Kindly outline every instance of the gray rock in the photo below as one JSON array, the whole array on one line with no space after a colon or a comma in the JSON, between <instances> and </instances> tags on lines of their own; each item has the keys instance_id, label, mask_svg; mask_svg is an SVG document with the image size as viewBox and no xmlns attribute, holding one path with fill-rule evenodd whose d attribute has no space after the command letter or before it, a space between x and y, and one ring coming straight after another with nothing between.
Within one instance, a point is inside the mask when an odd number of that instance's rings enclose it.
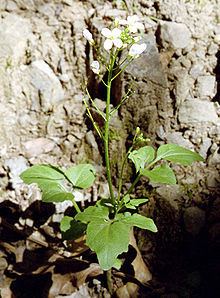
<instances>
[{"instance_id":1,"label":"gray rock","mask_svg":"<svg viewBox=\"0 0 220 298\"><path fill-rule=\"evenodd\" d=\"M202 139L202 142L199 149L199 153L205 160L207 157L207 155L208 151L212 144L212 140L210 138L206 137Z\"/></svg>"},{"instance_id":2,"label":"gray rock","mask_svg":"<svg viewBox=\"0 0 220 298\"><path fill-rule=\"evenodd\" d=\"M189 45L191 38L191 34L189 30L185 24L184 24L173 22L162 21L161 23L160 21L160 37L164 46L166 47L167 45L170 46L175 49L181 49L185 48Z\"/></svg>"},{"instance_id":3,"label":"gray rock","mask_svg":"<svg viewBox=\"0 0 220 298\"><path fill-rule=\"evenodd\" d=\"M193 100L188 100L182 103L179 110L179 121L183 123L191 123L206 122L217 123L218 119L218 118L215 107L213 102L206 101L195 99L191 99Z\"/></svg>"},{"instance_id":4,"label":"gray rock","mask_svg":"<svg viewBox=\"0 0 220 298\"><path fill-rule=\"evenodd\" d=\"M156 192L167 201L171 204L170 205L176 210L179 210L178 200L179 202L182 195L182 193L180 189L179 185L163 185L156 188Z\"/></svg>"},{"instance_id":5,"label":"gray rock","mask_svg":"<svg viewBox=\"0 0 220 298\"><path fill-rule=\"evenodd\" d=\"M172 143L177 145L182 146L188 149L193 149L194 147L192 143L188 140L184 138L181 132L175 131L176 132L172 132L165 135L167 136L165 137L167 141L167 143Z\"/></svg>"},{"instance_id":6,"label":"gray rock","mask_svg":"<svg viewBox=\"0 0 220 298\"><path fill-rule=\"evenodd\" d=\"M28 164L26 159L22 156L17 156L19 157L13 157L5 161L4 166L9 169L9 173L10 179L11 182L13 187L16 188L22 181L19 176L22 172L28 168Z\"/></svg>"},{"instance_id":7,"label":"gray rock","mask_svg":"<svg viewBox=\"0 0 220 298\"><path fill-rule=\"evenodd\" d=\"M60 202L56 203L56 213L64 213L68 207L72 207L73 205L74 204L70 201L62 201L64 202Z\"/></svg>"},{"instance_id":8,"label":"gray rock","mask_svg":"<svg viewBox=\"0 0 220 298\"><path fill-rule=\"evenodd\" d=\"M133 61L126 69L126 72L130 73L133 76L138 78L139 79L149 80L165 87L167 86L167 80L163 70L158 51L155 37L153 34L149 33L150 34L145 35L141 41L141 43L145 43L147 44L147 48L145 52L138 58Z\"/></svg>"},{"instance_id":9,"label":"gray rock","mask_svg":"<svg viewBox=\"0 0 220 298\"><path fill-rule=\"evenodd\" d=\"M25 51L27 47L27 42L32 34L31 25L30 20L22 18L23 17L13 14L8 14L4 19L0 19L0 65L6 66L10 64L14 65L19 64L25 55Z\"/></svg>"},{"instance_id":10,"label":"gray rock","mask_svg":"<svg viewBox=\"0 0 220 298\"><path fill-rule=\"evenodd\" d=\"M204 226L205 222L205 212L199 208L197 207L190 207L186 209L184 213L184 223L186 231L190 233L190 234L194 236L198 235L201 230Z\"/></svg>"},{"instance_id":11,"label":"gray rock","mask_svg":"<svg viewBox=\"0 0 220 298\"><path fill-rule=\"evenodd\" d=\"M48 111L48 110L52 109L53 105L64 99L64 92L62 88L62 86L59 80L50 67L45 61L41 60L37 60L33 62L32 63L29 70L30 80L30 82L33 88L32 97L32 101L39 100L40 104L44 111Z\"/></svg>"},{"instance_id":12,"label":"gray rock","mask_svg":"<svg viewBox=\"0 0 220 298\"><path fill-rule=\"evenodd\" d=\"M26 142L23 144L25 153L25 155L29 158L38 156L43 153L47 153L53 150L53 149L55 145L54 141L51 140L46 138L39 138L31 140L30 140Z\"/></svg>"},{"instance_id":13,"label":"gray rock","mask_svg":"<svg viewBox=\"0 0 220 298\"><path fill-rule=\"evenodd\" d=\"M197 77L199 76L203 73L204 67L204 65L199 63L196 63L195 65L194 63L190 70L190 72L189 72L191 76L195 79L199 78Z\"/></svg>"},{"instance_id":14,"label":"gray rock","mask_svg":"<svg viewBox=\"0 0 220 298\"><path fill-rule=\"evenodd\" d=\"M203 98L212 97L215 95L215 88L216 80L215 76L209 75L205 75L203 76L199 76L197 81L198 91L199 98Z\"/></svg>"}]
</instances>

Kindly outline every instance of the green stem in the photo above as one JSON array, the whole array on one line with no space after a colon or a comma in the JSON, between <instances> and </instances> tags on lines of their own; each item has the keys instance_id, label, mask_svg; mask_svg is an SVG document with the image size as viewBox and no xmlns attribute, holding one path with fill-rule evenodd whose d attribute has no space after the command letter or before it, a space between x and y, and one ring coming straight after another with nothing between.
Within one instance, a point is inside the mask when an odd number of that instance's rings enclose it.
<instances>
[{"instance_id":1,"label":"green stem","mask_svg":"<svg viewBox=\"0 0 220 298\"><path fill-rule=\"evenodd\" d=\"M110 65L108 75L107 87L106 106L106 118L104 130L104 144L105 156L106 172L109 189L110 194L110 198L113 205L115 205L115 200L113 190L111 174L110 160L109 157L109 132L110 112L110 105L111 91L112 73L115 60L115 58L111 52L110 57Z\"/></svg>"},{"instance_id":2,"label":"green stem","mask_svg":"<svg viewBox=\"0 0 220 298\"><path fill-rule=\"evenodd\" d=\"M77 213L80 213L81 211L79 207L74 199L74 197L72 201L72 202L75 209Z\"/></svg>"}]
</instances>

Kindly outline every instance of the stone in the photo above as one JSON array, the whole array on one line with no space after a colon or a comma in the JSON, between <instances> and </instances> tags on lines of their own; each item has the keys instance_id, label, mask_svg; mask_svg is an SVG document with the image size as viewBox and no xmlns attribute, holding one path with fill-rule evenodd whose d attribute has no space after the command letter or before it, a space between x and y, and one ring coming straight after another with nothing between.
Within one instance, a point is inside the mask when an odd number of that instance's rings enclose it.
<instances>
[{"instance_id":1,"label":"stone","mask_svg":"<svg viewBox=\"0 0 220 298\"><path fill-rule=\"evenodd\" d=\"M179 114L178 118L180 122L185 123L191 123L206 122L217 123L218 119L214 103L213 102L205 101L197 99L191 99L193 100L188 100L184 102L180 105Z\"/></svg>"},{"instance_id":2,"label":"stone","mask_svg":"<svg viewBox=\"0 0 220 298\"><path fill-rule=\"evenodd\" d=\"M10 182L11 182L13 187L15 188L22 183L22 181L19 176L22 172L28 168L28 164L26 159L22 156L17 156L19 157L13 157L5 161L4 166L9 169Z\"/></svg>"},{"instance_id":3,"label":"stone","mask_svg":"<svg viewBox=\"0 0 220 298\"><path fill-rule=\"evenodd\" d=\"M43 153L47 153L53 150L55 146L54 140L53 142L52 140L45 138L39 138L31 140L30 140L26 142L23 144L25 155L29 158L35 157L38 156Z\"/></svg>"},{"instance_id":4,"label":"stone","mask_svg":"<svg viewBox=\"0 0 220 298\"><path fill-rule=\"evenodd\" d=\"M178 202L180 201L182 194L181 190L179 185L163 185L156 188L156 192L168 202L175 210L179 210L179 206Z\"/></svg>"},{"instance_id":5,"label":"stone","mask_svg":"<svg viewBox=\"0 0 220 298\"><path fill-rule=\"evenodd\" d=\"M203 73L204 67L204 65L199 63L195 63L191 68L189 74L194 78L192 79L196 79Z\"/></svg>"},{"instance_id":6,"label":"stone","mask_svg":"<svg viewBox=\"0 0 220 298\"><path fill-rule=\"evenodd\" d=\"M61 202L57 202L55 206L56 208L56 213L64 213L68 207L72 207L73 205L71 201L66 201L68 200Z\"/></svg>"},{"instance_id":7,"label":"stone","mask_svg":"<svg viewBox=\"0 0 220 298\"><path fill-rule=\"evenodd\" d=\"M147 48L145 52L138 58L136 59L126 68L126 72L130 73L133 76L138 78L139 79L149 80L165 87L167 86L167 81L166 76L165 76L157 46L155 36L151 33L150 33L142 37L141 43L145 43L147 44Z\"/></svg>"},{"instance_id":8,"label":"stone","mask_svg":"<svg viewBox=\"0 0 220 298\"><path fill-rule=\"evenodd\" d=\"M202 142L199 149L199 153L205 160L207 157L207 155L208 151L212 144L212 140L210 138L206 137L202 139Z\"/></svg>"},{"instance_id":9,"label":"stone","mask_svg":"<svg viewBox=\"0 0 220 298\"><path fill-rule=\"evenodd\" d=\"M215 76L211 75L206 75L202 76L199 76L197 80L198 94L199 98L203 99L204 98L210 97L214 97L215 93L215 90L216 80Z\"/></svg>"},{"instance_id":10,"label":"stone","mask_svg":"<svg viewBox=\"0 0 220 298\"><path fill-rule=\"evenodd\" d=\"M54 105L64 99L64 92L61 84L58 78L50 67L45 61L41 60L37 60L32 62L29 68L30 82L34 90L32 92L32 101L39 101L42 108L45 112L52 109Z\"/></svg>"},{"instance_id":11,"label":"stone","mask_svg":"<svg viewBox=\"0 0 220 298\"><path fill-rule=\"evenodd\" d=\"M15 14L9 14L4 18L0 20L0 64L5 66L9 65L16 65L20 63L25 56L25 51L27 47L27 43L32 34L31 25L30 20L22 17Z\"/></svg>"},{"instance_id":12,"label":"stone","mask_svg":"<svg viewBox=\"0 0 220 298\"><path fill-rule=\"evenodd\" d=\"M192 143L187 139L184 138L181 132L173 132L166 134L165 140L166 138L167 143L171 143L184 147L188 149L193 149L194 147Z\"/></svg>"},{"instance_id":13,"label":"stone","mask_svg":"<svg viewBox=\"0 0 220 298\"><path fill-rule=\"evenodd\" d=\"M198 235L205 224L205 212L199 208L195 206L194 206L186 209L184 213L184 222L185 228L187 232L194 236Z\"/></svg>"},{"instance_id":14,"label":"stone","mask_svg":"<svg viewBox=\"0 0 220 298\"><path fill-rule=\"evenodd\" d=\"M186 25L181 23L171 22L165 21L161 21L160 24L160 36L163 46L169 46L175 49L181 49L186 48L189 44L191 40L191 35L190 31Z\"/></svg>"}]
</instances>

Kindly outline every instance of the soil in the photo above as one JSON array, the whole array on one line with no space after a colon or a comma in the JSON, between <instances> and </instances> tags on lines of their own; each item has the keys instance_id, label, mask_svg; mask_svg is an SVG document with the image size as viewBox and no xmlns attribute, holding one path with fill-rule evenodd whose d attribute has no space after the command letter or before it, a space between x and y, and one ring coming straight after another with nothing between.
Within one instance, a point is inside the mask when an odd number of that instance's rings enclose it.
<instances>
[{"instance_id":1,"label":"soil","mask_svg":"<svg viewBox=\"0 0 220 298\"><path fill-rule=\"evenodd\" d=\"M220 130L219 114L220 90L220 0L157 0L117 0L113 1L43 0L0 0L0 7L0 143L0 294L1 298L14 297L75 297L129 297L126 291L116 292L127 284L137 284L139 288L138 297L198 297L211 298L219 297L220 287L220 218L219 176L220 162L219 142ZM68 203L42 203L40 191L34 186L24 185L18 175L32 164L48 163L65 167L87 161L96 164L97 180L88 193L76 191L74 195L88 205L107 192L104 170L102 149L92 128L85 115L83 86L85 79L93 96L101 109L103 105L103 90L88 66L94 55L82 35L82 30L87 27L98 39L98 32L117 17L122 18L132 14L138 14L145 25L143 40L147 43L147 51L131 65L113 87L112 105L116 105L131 84L135 91L110 124L117 131L111 142L111 154L114 164L114 178L118 173L118 153L125 150L138 125L155 147L165 143L174 143L199 152L206 161L189 167L173 166L177 175L178 185L172 186L149 185L143 178L137 186L136 195L149 196L149 202L141 208L140 213L153 218L158 227L158 233L154 234L140 230L134 230L138 246L146 263L152 274L152 280L142 284L136 277L131 262L136 258L136 250L130 246L122 271L113 270L111 278L114 294L110 294L106 274L99 268L95 255L85 247L84 240L62 242L59 223L64 214L69 215L74 211ZM129 185L129 175L134 172L130 166L125 186Z\"/></svg>"}]
</instances>

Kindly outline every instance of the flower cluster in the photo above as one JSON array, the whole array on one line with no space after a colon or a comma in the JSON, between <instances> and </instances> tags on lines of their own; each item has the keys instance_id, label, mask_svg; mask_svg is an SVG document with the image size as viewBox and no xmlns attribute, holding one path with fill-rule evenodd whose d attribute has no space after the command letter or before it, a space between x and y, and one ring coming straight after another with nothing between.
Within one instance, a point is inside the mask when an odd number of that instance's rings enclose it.
<instances>
[{"instance_id":1,"label":"flower cluster","mask_svg":"<svg viewBox=\"0 0 220 298\"><path fill-rule=\"evenodd\" d=\"M122 20L118 19L115 20L115 27L111 30L108 28L102 28L101 33L105 39L103 46L106 51L109 51L115 47L118 50L122 50L129 47L128 56L130 60L136 58L146 50L147 46L145 43L139 43L141 39L140 35L135 35L139 31L144 30L144 25L139 21L139 17L136 15L128 16L126 20ZM83 29L83 35L91 45L95 45L95 43L92 35L88 29ZM95 74L99 74L100 70L100 66L98 61L93 61L91 65L91 69Z\"/></svg>"}]
</instances>

